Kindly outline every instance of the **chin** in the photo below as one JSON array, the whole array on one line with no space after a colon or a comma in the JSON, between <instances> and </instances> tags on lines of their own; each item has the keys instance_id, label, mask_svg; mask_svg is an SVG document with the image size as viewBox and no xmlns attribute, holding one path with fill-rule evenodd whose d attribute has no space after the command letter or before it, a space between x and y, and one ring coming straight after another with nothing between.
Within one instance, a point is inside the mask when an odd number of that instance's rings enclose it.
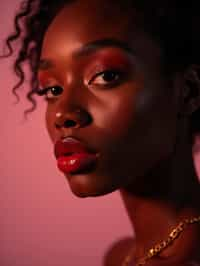
<instances>
[{"instance_id":1,"label":"chin","mask_svg":"<svg viewBox=\"0 0 200 266\"><path fill-rule=\"evenodd\" d=\"M117 190L119 188L112 185L110 185L107 183L93 182L92 183L90 178L88 179L87 175L77 175L79 174L72 176L67 176L67 179L71 190L74 195L80 198L93 197L97 197L106 195L111 193ZM100 180L103 180L103 178L99 177Z\"/></svg>"}]
</instances>

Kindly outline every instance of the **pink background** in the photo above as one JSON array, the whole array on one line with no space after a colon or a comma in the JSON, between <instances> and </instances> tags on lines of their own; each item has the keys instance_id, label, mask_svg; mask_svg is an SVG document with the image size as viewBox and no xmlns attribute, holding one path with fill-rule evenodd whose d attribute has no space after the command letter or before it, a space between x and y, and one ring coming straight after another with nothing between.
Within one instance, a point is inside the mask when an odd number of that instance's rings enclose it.
<instances>
[{"instance_id":1,"label":"pink background","mask_svg":"<svg viewBox=\"0 0 200 266\"><path fill-rule=\"evenodd\" d=\"M27 90L26 86L19 92L20 102L17 106L13 104L16 100L11 91L12 87L17 79L12 72L12 60L1 60L0 65L1 104L0 121L1 125L0 140L0 209L0 266L75 266L79 265L96 266L101 266L103 254L112 242L119 238L130 235L131 231L131 226L118 191L102 197L80 199L73 195L69 188L64 175L57 170L51 143L44 124L44 117L45 105L42 101L38 101L38 108L29 117L27 122L23 124L23 111L32 106L25 98ZM11 0L0 2L0 30L1 52L3 47L2 41L12 29L12 23L16 5L21 1ZM194 160L200 160L198 153ZM195 164L200 172L200 165Z\"/></svg>"}]
</instances>

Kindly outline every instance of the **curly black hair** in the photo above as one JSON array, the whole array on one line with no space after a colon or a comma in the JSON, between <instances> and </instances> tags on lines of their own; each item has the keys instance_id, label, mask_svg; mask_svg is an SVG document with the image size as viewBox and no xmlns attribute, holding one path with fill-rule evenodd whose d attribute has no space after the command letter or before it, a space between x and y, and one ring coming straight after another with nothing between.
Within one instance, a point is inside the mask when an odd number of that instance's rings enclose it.
<instances>
[{"instance_id":1,"label":"curly black hair","mask_svg":"<svg viewBox=\"0 0 200 266\"><path fill-rule=\"evenodd\" d=\"M123 5L127 4L135 8L140 12L142 19L142 25L145 31L149 32L160 44L164 52L165 64L169 71L174 72L183 69L191 64L195 64L200 65L200 18L197 0L191 0L187 5L179 0L164 0L160 1L156 0L151 1L147 0L129 0L117 1L109 0L116 4ZM27 62L31 72L30 90L27 94L27 98L31 101L33 105L31 109L25 110L24 114L25 116L29 113L35 110L36 102L32 95L37 94L38 86L37 74L38 64L40 56L43 37L48 26L56 14L64 6L76 0L52 0L51 2L47 0L25 0L20 5L19 10L14 19L14 24L15 32L6 38L6 44L9 52L0 57L7 57L13 54L13 46L15 41L20 40L21 45L16 59L13 65L14 70L20 81L13 87L13 91L19 102L19 97L16 92L25 80L25 76L22 65ZM191 117L191 131L193 135L200 132L200 110L197 110Z\"/></svg>"}]
</instances>

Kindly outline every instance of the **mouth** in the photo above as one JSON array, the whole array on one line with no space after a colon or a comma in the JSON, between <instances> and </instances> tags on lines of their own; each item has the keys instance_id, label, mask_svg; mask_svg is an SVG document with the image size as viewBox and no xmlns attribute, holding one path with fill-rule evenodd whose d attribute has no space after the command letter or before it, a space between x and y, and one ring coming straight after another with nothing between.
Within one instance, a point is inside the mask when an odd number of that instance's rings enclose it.
<instances>
[{"instance_id":1,"label":"mouth","mask_svg":"<svg viewBox=\"0 0 200 266\"><path fill-rule=\"evenodd\" d=\"M90 148L83 142L78 139L71 136L69 138L69 136L64 139L60 140L58 140L55 144L54 153L57 160L57 165L60 171L61 171L68 174L73 174L83 172L87 172L92 169L94 169L94 167L97 163L97 160L99 153Z\"/></svg>"},{"instance_id":2,"label":"mouth","mask_svg":"<svg viewBox=\"0 0 200 266\"><path fill-rule=\"evenodd\" d=\"M61 156L57 159L57 165L60 171L61 171L66 174L85 174L95 170L95 169L97 165L97 154L87 153L70 153L72 154L66 153L65 155Z\"/></svg>"}]
</instances>

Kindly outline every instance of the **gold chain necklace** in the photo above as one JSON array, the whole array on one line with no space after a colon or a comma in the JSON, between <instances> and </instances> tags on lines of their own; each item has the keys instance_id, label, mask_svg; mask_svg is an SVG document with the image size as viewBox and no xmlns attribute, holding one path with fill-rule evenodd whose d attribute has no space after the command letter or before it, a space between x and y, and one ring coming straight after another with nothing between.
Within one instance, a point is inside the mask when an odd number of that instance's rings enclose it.
<instances>
[{"instance_id":1,"label":"gold chain necklace","mask_svg":"<svg viewBox=\"0 0 200 266\"><path fill-rule=\"evenodd\" d=\"M157 255L161 252L171 244L173 243L176 238L178 238L181 233L187 226L191 224L200 222L200 216L196 217L194 217L189 219L187 218L185 219L176 226L170 233L167 239L160 242L153 247L148 250L146 255L137 262L135 266L141 266L145 264L147 260L148 260ZM131 248L131 251L125 258L122 264L122 266L128 266L132 257L132 254L131 254L133 250Z\"/></svg>"}]
</instances>

